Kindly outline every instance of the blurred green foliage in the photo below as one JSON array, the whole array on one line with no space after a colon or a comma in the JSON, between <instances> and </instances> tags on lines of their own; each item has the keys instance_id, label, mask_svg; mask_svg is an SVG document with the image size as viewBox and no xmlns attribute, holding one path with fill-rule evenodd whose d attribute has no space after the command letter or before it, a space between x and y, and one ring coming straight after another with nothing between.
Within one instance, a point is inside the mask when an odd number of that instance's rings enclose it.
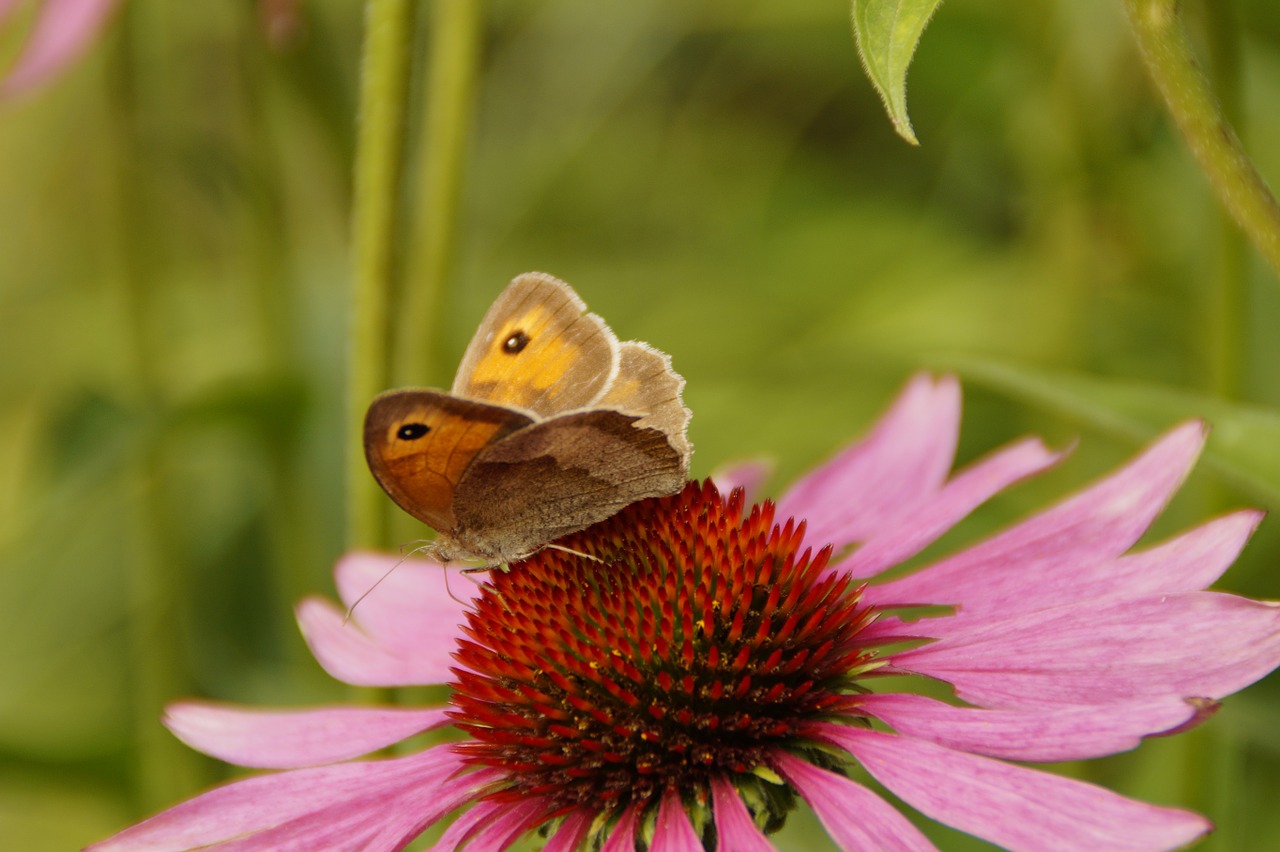
<instances>
[{"instance_id":1,"label":"blurred green foliage","mask_svg":"<svg viewBox=\"0 0 1280 852\"><path fill-rule=\"evenodd\" d=\"M1156 529L1162 535L1235 505L1268 505L1279 493L1280 287L1223 217L1143 74L1117 0L1024 4L950 0L925 34L908 79L918 149L902 144L860 68L842 0L493 2L488 7L439 351L410 375L415 383L443 385L488 302L515 273L539 268L567 279L622 337L644 339L669 352L688 383L697 476L728 460L764 454L777 460L775 488L859 432L914 369L959 369L968 386L962 462L1030 430L1079 447L1068 465L1000 497L945 540L952 547L1020 516L1118 462L1159 430L1185 417L1211 416L1222 438ZM252 3L127 3L100 44L51 88L0 107L0 690L0 849L64 849L92 841L227 774L175 745L157 722L163 703L185 695L290 705L357 698L318 671L295 632L289 607L304 594L329 594L329 568L343 547L344 370L351 262L348 245L361 3L304 0L297 34L269 39ZM1069 771L1138 797L1203 810L1220 825L1205 849L1263 849L1279 842L1280 682L1273 677L1236 697L1203 729ZM1263 174L1280 176L1280 6L1269 0L1187 3L1188 19ZM1223 587L1280 598L1280 535L1267 522ZM822 832L810 814L798 814L778 842L807 850ZM928 828L944 849L980 848L952 831ZM422 537L422 528L400 520L388 546Z\"/></svg>"}]
</instances>

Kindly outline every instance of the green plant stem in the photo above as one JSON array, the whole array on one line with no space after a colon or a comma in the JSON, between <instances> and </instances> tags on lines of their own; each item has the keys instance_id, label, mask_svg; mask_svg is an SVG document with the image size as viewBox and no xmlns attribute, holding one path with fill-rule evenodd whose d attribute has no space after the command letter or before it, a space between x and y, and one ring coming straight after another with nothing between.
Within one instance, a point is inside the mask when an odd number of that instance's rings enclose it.
<instances>
[{"instance_id":1,"label":"green plant stem","mask_svg":"<svg viewBox=\"0 0 1280 852\"><path fill-rule=\"evenodd\" d=\"M185 566L169 534L164 453L166 403L156 368L166 362L168 334L154 300L164 292L156 239L163 229L155 225L154 206L145 189L151 185L137 86L139 74L134 62L133 24L141 11L131 8L122 14L113 51L110 77L119 182L117 233L123 303L127 325L130 390L144 435L144 446L127 472L130 498L125 526L131 548L128 568L130 679L136 757L134 795L139 811L150 812L201 786L206 780L202 759L167 733L159 723L165 703L191 691L181 658L179 611L188 594Z\"/></svg>"},{"instance_id":2,"label":"green plant stem","mask_svg":"<svg viewBox=\"0 0 1280 852\"><path fill-rule=\"evenodd\" d=\"M1178 0L1125 0L1125 6L1147 68L1183 135L1222 203L1274 270L1280 275L1280 205L1252 163L1213 95L1208 81L1195 60L1186 31L1178 14Z\"/></svg>"},{"instance_id":3,"label":"green plant stem","mask_svg":"<svg viewBox=\"0 0 1280 852\"><path fill-rule=\"evenodd\" d=\"M280 386L290 403L299 403L302 395L293 391L300 380L297 362L298 277L294 265L290 231L281 189L286 183L269 87L261 84L280 72L279 59L251 9L242 19L244 45L240 95L245 106L246 129L249 140L246 159L256 179L240 216L248 264L243 277L250 289L259 338L264 352L263 376L269 383ZM314 558L314 532L308 511L300 436L301 417L272 412L256 434L264 451L267 494L265 526L269 548L272 589L286 607L314 592L321 563ZM305 645L296 641L296 625L279 619L272 625L281 632L279 645L290 661L289 673L300 680L320 677L314 666L308 663Z\"/></svg>"},{"instance_id":4,"label":"green plant stem","mask_svg":"<svg viewBox=\"0 0 1280 852\"><path fill-rule=\"evenodd\" d=\"M395 271L394 243L399 184L402 172L407 94L415 3L410 0L369 0L366 13L354 186L353 240L354 266L348 363L347 500L347 543L349 547L373 547L385 544L385 503L366 467L361 441L364 412L371 398L387 386L390 295Z\"/></svg>"},{"instance_id":5,"label":"green plant stem","mask_svg":"<svg viewBox=\"0 0 1280 852\"><path fill-rule=\"evenodd\" d=\"M480 0L433 0L430 30L428 79L425 87L426 115L420 139L420 164L413 237L408 243L406 284L397 310L395 373L396 383L417 384L437 380L436 366L439 362L442 321L440 307L453 263L460 191L471 122L472 96L476 77L483 14Z\"/></svg>"},{"instance_id":6,"label":"green plant stem","mask_svg":"<svg viewBox=\"0 0 1280 852\"><path fill-rule=\"evenodd\" d=\"M1247 328L1245 306L1248 283L1248 250L1241 232L1223 209L1219 208L1217 268L1208 303L1210 322L1205 323L1208 389L1220 398L1239 399L1243 391ZM1242 129L1243 116L1240 51L1234 0L1206 0L1202 4L1206 25L1209 67L1215 94L1224 114L1233 127Z\"/></svg>"}]
</instances>

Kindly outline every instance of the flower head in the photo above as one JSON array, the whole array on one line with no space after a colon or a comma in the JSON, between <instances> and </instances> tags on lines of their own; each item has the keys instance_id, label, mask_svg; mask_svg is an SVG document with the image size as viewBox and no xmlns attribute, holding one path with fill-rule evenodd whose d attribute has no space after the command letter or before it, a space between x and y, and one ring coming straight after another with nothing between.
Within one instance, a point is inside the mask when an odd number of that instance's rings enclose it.
<instances>
[{"instance_id":1,"label":"flower head","mask_svg":"<svg viewBox=\"0 0 1280 852\"><path fill-rule=\"evenodd\" d=\"M849 576L825 571L830 547L813 556L803 545L803 525L775 525L773 506L767 503L745 514L741 489L725 500L712 484L690 483L679 496L638 502L607 522L563 540L564 551L554 549L494 577L470 614L456 659L460 662L452 718L475 739L458 747L468 762L501 770L502 780L489 795L496 800L515 801L537 796L545 802L544 818L579 806L601 814L654 811L668 789L706 807L716 779L737 778L770 807L775 794L756 772L769 772L772 754L780 748L804 746L809 721L840 713L859 674L874 665L874 653L857 640L873 616ZM783 813L768 813L766 822L783 819Z\"/></svg>"},{"instance_id":2,"label":"flower head","mask_svg":"<svg viewBox=\"0 0 1280 852\"><path fill-rule=\"evenodd\" d=\"M1195 813L1130 800L1099 787L1011 763L1084 759L1131 749L1144 737L1183 729L1205 718L1220 700L1280 665L1280 606L1203 591L1232 562L1260 518L1254 511L1227 515L1153 548L1131 550L1188 471L1204 439L1198 423L1173 429L1128 465L1079 494L977 545L882 583L878 577L914 556L991 495L1059 459L1036 441L1018 442L950 476L960 406L956 383L918 378L869 436L796 484L778 503L747 507L742 493L694 483L674 497L644 501L492 577L465 608L442 593L439 568L407 565L361 605L358 628L342 626L342 610L320 601L305 601L298 614L311 647L328 671L354 684L453 683L450 706L423 710L347 708L268 714L197 703L171 708L167 724L190 745L241 765L288 770L220 787L133 827L94 849L183 847L399 849L429 825L466 806L436 846L501 849L530 830L545 832L548 849L768 849L767 836L803 798L843 849L931 848L921 832L863 780L871 779L928 817L1010 848L1162 849L1189 843L1211 827ZM446 723L468 738L388 760L350 760ZM386 560L357 554L338 565L339 590L350 602L374 580ZM896 689L906 676L951 687L951 701Z\"/></svg>"}]
</instances>

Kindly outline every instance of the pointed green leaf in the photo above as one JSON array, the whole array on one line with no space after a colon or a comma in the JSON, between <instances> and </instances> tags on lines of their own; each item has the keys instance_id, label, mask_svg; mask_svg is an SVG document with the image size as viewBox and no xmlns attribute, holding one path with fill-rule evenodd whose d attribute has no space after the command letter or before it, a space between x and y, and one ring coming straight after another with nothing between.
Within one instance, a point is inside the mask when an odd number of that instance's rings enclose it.
<instances>
[{"instance_id":1,"label":"pointed green leaf","mask_svg":"<svg viewBox=\"0 0 1280 852\"><path fill-rule=\"evenodd\" d=\"M1272 509L1280 505L1280 410L1234 402L1155 385L1101 378L1062 372L1043 371L994 361L965 359L948 361L967 378L1080 419L1103 430L1142 441L1180 421L1199 416L1213 428L1204 455L1204 464Z\"/></svg>"},{"instance_id":2,"label":"pointed green leaf","mask_svg":"<svg viewBox=\"0 0 1280 852\"><path fill-rule=\"evenodd\" d=\"M852 19L858 50L867 73L883 100L896 131L911 144L918 144L907 114L905 89L907 70L922 32L942 0L853 0Z\"/></svg>"}]
</instances>

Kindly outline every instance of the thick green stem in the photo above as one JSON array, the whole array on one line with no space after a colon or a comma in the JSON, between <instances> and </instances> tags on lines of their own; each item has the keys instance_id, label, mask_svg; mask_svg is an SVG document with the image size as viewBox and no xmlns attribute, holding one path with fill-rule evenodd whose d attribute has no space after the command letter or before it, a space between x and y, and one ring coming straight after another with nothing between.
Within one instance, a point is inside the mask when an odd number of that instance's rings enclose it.
<instances>
[{"instance_id":1,"label":"thick green stem","mask_svg":"<svg viewBox=\"0 0 1280 852\"><path fill-rule=\"evenodd\" d=\"M409 0L369 0L367 7L356 158L353 227L354 277L348 361L347 504L347 535L349 547L372 547L384 544L384 501L366 468L361 441L364 410L374 395L387 387L389 322L388 315L395 265L394 247L399 184L402 171L410 52L415 4Z\"/></svg>"},{"instance_id":2,"label":"thick green stem","mask_svg":"<svg viewBox=\"0 0 1280 852\"><path fill-rule=\"evenodd\" d=\"M478 61L482 16L481 0L434 0L430 30L428 81L425 87L426 117L420 139L421 165L416 197L414 238L408 242L407 276L397 316L395 371L397 382L418 384L428 381L442 381L447 377L435 375L442 327L440 307L452 266L461 184L471 117L472 97Z\"/></svg>"},{"instance_id":3,"label":"thick green stem","mask_svg":"<svg viewBox=\"0 0 1280 852\"><path fill-rule=\"evenodd\" d=\"M1135 31L1144 61L1178 126L1223 204L1275 271L1280 275L1280 205L1252 163L1213 96L1209 83L1196 61L1178 11L1178 0L1125 0L1125 6Z\"/></svg>"}]
</instances>

